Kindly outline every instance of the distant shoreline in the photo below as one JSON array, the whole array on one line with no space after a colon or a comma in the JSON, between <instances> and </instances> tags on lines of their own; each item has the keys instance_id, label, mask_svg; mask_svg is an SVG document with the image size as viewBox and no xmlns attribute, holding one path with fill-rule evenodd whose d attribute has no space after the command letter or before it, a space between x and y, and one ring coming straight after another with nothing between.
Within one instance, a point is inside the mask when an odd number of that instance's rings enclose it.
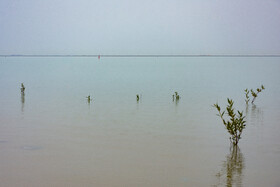
<instances>
[{"instance_id":1,"label":"distant shoreline","mask_svg":"<svg viewBox=\"0 0 280 187\"><path fill-rule=\"evenodd\" d=\"M117 55L109 54L105 55L99 54L101 55L0 55L0 57L100 57L98 56L103 57L280 57L280 53L279 55L252 55L248 54L244 55L232 55L228 54L224 55L220 55L216 54L212 55L159 55L155 54L149 55Z\"/></svg>"}]
</instances>

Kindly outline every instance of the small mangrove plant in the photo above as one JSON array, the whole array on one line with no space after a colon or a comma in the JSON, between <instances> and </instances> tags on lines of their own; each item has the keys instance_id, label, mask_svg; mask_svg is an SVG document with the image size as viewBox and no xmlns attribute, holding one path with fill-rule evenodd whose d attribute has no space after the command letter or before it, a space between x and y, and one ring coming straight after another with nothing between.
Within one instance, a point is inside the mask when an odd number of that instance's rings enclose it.
<instances>
[{"instance_id":1,"label":"small mangrove plant","mask_svg":"<svg viewBox=\"0 0 280 187\"><path fill-rule=\"evenodd\" d=\"M88 102L89 104L92 100L90 95L89 95L86 97Z\"/></svg>"},{"instance_id":2,"label":"small mangrove plant","mask_svg":"<svg viewBox=\"0 0 280 187\"><path fill-rule=\"evenodd\" d=\"M140 99L139 94L137 94L136 97L137 103Z\"/></svg>"},{"instance_id":3,"label":"small mangrove plant","mask_svg":"<svg viewBox=\"0 0 280 187\"><path fill-rule=\"evenodd\" d=\"M220 106L217 103L213 105L218 111L217 117L218 115L221 119L228 132L230 135L230 140L233 145L237 145L241 137L242 132L246 125L245 117L243 114L243 112L237 111L237 114L235 111L233 107L234 101L228 98L227 100L228 104L226 108L226 111L222 111ZM229 119L230 120L226 120L225 118L225 115L226 113Z\"/></svg>"},{"instance_id":4,"label":"small mangrove plant","mask_svg":"<svg viewBox=\"0 0 280 187\"><path fill-rule=\"evenodd\" d=\"M174 102L174 100L178 101L180 98L179 94L177 93L179 92L174 92L173 96L172 94L173 100Z\"/></svg>"},{"instance_id":5,"label":"small mangrove plant","mask_svg":"<svg viewBox=\"0 0 280 187\"><path fill-rule=\"evenodd\" d=\"M254 102L259 93L263 91L265 89L263 85L261 85L261 87L256 89L256 90L255 92L252 88L251 90L251 94L253 98L251 103L255 103Z\"/></svg>"},{"instance_id":6,"label":"small mangrove plant","mask_svg":"<svg viewBox=\"0 0 280 187\"><path fill-rule=\"evenodd\" d=\"M251 91L251 94L253 98L251 102L253 104L255 100L259 93L263 91L265 88L262 84L261 87L256 89L256 91L255 91L252 89L249 91L247 88L243 91L245 91L245 98L246 96L245 100L246 104L248 104L250 100L249 92L250 93Z\"/></svg>"},{"instance_id":7,"label":"small mangrove plant","mask_svg":"<svg viewBox=\"0 0 280 187\"><path fill-rule=\"evenodd\" d=\"M249 90L247 89L243 90L245 91L245 95L246 99L245 100L246 104L248 104L250 100L249 94Z\"/></svg>"},{"instance_id":8,"label":"small mangrove plant","mask_svg":"<svg viewBox=\"0 0 280 187\"><path fill-rule=\"evenodd\" d=\"M23 83L21 83L21 93L24 93L25 91L25 87Z\"/></svg>"}]
</instances>

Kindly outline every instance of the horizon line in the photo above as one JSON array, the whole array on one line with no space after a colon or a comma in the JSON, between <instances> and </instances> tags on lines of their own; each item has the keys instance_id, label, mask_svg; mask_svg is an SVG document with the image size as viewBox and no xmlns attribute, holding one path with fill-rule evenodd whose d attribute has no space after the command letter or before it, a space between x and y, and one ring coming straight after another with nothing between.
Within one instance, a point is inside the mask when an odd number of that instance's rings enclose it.
<instances>
[{"instance_id":1,"label":"horizon line","mask_svg":"<svg viewBox=\"0 0 280 187\"><path fill-rule=\"evenodd\" d=\"M71 55L63 54L50 54L46 55L46 54L33 55L29 54L3 54L1 55L0 53L0 57L280 57L280 54L75 54Z\"/></svg>"}]
</instances>

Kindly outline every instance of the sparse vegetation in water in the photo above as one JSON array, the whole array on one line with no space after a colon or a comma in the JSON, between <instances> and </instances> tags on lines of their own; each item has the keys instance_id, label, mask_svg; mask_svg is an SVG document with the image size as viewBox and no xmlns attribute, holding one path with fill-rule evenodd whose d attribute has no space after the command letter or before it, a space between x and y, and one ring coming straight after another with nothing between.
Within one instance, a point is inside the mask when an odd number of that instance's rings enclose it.
<instances>
[{"instance_id":1,"label":"sparse vegetation in water","mask_svg":"<svg viewBox=\"0 0 280 187\"><path fill-rule=\"evenodd\" d=\"M21 83L21 93L24 93L25 89L25 87L23 83Z\"/></svg>"},{"instance_id":2,"label":"sparse vegetation in water","mask_svg":"<svg viewBox=\"0 0 280 187\"><path fill-rule=\"evenodd\" d=\"M261 85L261 87L256 89L256 90L255 92L252 88L251 90L251 94L253 98L251 103L255 103L254 102L259 93L263 91L265 89L263 85Z\"/></svg>"},{"instance_id":3,"label":"sparse vegetation in water","mask_svg":"<svg viewBox=\"0 0 280 187\"><path fill-rule=\"evenodd\" d=\"M218 111L217 117L218 115L222 120L222 121L226 128L229 134L231 135L230 140L233 145L237 145L240 139L241 139L241 135L246 125L245 117L243 114L243 112L237 111L237 113L236 114L233 107L234 101L228 98L228 100L227 98L228 104L226 108L226 111L221 111L221 109L217 102L215 105L214 103L213 107L215 107ZM224 117L225 113L228 115L229 119L230 120L226 120Z\"/></svg>"}]
</instances>

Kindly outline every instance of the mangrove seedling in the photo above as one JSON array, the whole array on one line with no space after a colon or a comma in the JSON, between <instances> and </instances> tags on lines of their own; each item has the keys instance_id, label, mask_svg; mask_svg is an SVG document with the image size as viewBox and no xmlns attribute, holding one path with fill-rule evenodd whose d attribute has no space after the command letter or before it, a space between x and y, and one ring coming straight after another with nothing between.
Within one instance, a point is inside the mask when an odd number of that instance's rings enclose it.
<instances>
[{"instance_id":1,"label":"mangrove seedling","mask_svg":"<svg viewBox=\"0 0 280 187\"><path fill-rule=\"evenodd\" d=\"M90 95L86 97L89 104L92 100L91 97L90 96Z\"/></svg>"},{"instance_id":2,"label":"mangrove seedling","mask_svg":"<svg viewBox=\"0 0 280 187\"><path fill-rule=\"evenodd\" d=\"M230 140L233 145L237 145L241 137L242 132L246 125L246 121L244 120L246 116L243 115L243 112L237 111L237 115L235 112L233 107L234 101L228 98L228 100L227 98L228 104L225 111L221 111L220 105L219 107L218 103L214 104L213 107L215 107L218 111L217 117L218 115L222 120L222 121L226 128L229 134L231 135ZM224 117L225 112L227 112L227 114L229 118L229 120L226 120Z\"/></svg>"},{"instance_id":3,"label":"mangrove seedling","mask_svg":"<svg viewBox=\"0 0 280 187\"><path fill-rule=\"evenodd\" d=\"M24 93L25 89L25 87L23 83L21 83L21 93Z\"/></svg>"},{"instance_id":4,"label":"mangrove seedling","mask_svg":"<svg viewBox=\"0 0 280 187\"><path fill-rule=\"evenodd\" d=\"M246 100L245 98L245 101L247 105L250 100L249 95L249 90L247 89L243 90L245 91Z\"/></svg>"},{"instance_id":5,"label":"mangrove seedling","mask_svg":"<svg viewBox=\"0 0 280 187\"><path fill-rule=\"evenodd\" d=\"M264 90L265 89L263 85L261 85L261 88L257 88L256 92L252 90L254 89L251 89L251 94L253 97L252 102L250 103L254 103L255 100L259 93L263 91L261 90Z\"/></svg>"},{"instance_id":6,"label":"mangrove seedling","mask_svg":"<svg viewBox=\"0 0 280 187\"><path fill-rule=\"evenodd\" d=\"M176 100L179 100L180 99L180 95L179 97L178 92L175 92L175 96L173 94L173 99L174 101L174 96Z\"/></svg>"},{"instance_id":7,"label":"mangrove seedling","mask_svg":"<svg viewBox=\"0 0 280 187\"><path fill-rule=\"evenodd\" d=\"M139 95L137 93L136 98L136 100L139 101L140 99Z\"/></svg>"}]
</instances>

